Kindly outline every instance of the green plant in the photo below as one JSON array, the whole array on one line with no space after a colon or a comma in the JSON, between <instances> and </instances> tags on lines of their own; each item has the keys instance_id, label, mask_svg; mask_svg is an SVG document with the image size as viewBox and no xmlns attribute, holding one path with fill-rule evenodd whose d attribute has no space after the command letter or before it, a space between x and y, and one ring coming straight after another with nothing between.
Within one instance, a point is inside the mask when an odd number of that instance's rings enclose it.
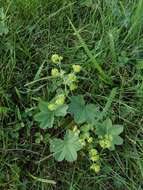
<instances>
[{"instance_id":1,"label":"green plant","mask_svg":"<svg viewBox=\"0 0 143 190\"><path fill-rule=\"evenodd\" d=\"M4 28L8 28L8 33L3 30L3 25L0 24L0 161L0 189L5 190L24 190L28 189L33 190L51 190L55 189L84 190L105 190L109 190L113 189L120 190L142 190L143 182L143 132L142 128L143 114L143 64L141 63L143 59L143 32L142 28L143 24L142 20L143 16L143 0L135 1L101 0L18 0L0 0L0 6L3 10L4 16ZM70 91L64 102L69 106L72 96L82 96L86 105L90 104L94 104L98 107L94 125L85 123L76 124L74 113L70 113L68 108L66 116L54 116L53 128L40 128L41 122L34 121L32 116L41 111L37 105L42 101L49 103L55 95L62 94L58 89L65 87L60 77L57 78L60 72L58 65L50 63L49 56L55 52L61 52L64 56L61 65L61 69L66 71L66 74L71 73L72 64L82 66L81 71L77 76L78 83L71 85L76 91ZM82 147L77 153L78 154L77 161L70 163L65 161L61 162L56 162L54 158L54 153L49 153L50 142L55 138L63 140L67 130L72 131L77 134ZM124 141L124 146L116 146L113 152L108 148L111 143L112 137L107 134L102 137L96 133L98 125L102 125L109 117L113 124L124 124L124 132L120 135ZM100 175L94 174L99 171L101 170ZM48 107L53 109L53 104ZM53 179L56 183L54 183L49 179Z\"/></svg>"},{"instance_id":2,"label":"green plant","mask_svg":"<svg viewBox=\"0 0 143 190\"><path fill-rule=\"evenodd\" d=\"M62 69L62 62L63 58L55 53L51 58L52 62L59 68L51 68L51 75L56 82L60 80L60 85L58 84L55 97L48 101L40 100L38 108L41 111L35 115L35 121L40 122L40 128L44 129L53 128L57 128L57 122L62 124L61 118L66 116L70 114L70 121L68 118L68 124L61 125L66 132L63 139L51 137L50 140L50 150L53 155L57 161L61 161L65 159L70 162L77 160L77 152L80 150L85 151L89 150L89 159L93 162L90 168L97 173L100 171L100 156L94 148L98 148L100 150L107 148L110 150L114 150L116 145L122 145L123 141L119 134L123 132L123 127L118 125L112 125L112 120L108 119L99 122L100 114L97 105L85 102L83 95L79 95L73 96L73 90L76 90L76 88L71 88L72 85L78 85L77 75L81 70L81 66L77 65L73 65L71 73L67 73L66 71ZM41 134L37 133L38 137L36 141L40 144ZM57 129L61 130L60 128Z\"/></svg>"}]
</instances>

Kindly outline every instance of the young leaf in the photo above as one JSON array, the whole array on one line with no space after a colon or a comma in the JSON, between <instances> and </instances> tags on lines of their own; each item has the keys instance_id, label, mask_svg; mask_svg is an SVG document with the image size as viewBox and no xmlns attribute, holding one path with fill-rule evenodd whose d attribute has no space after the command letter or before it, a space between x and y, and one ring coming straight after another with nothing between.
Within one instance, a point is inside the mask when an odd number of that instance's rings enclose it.
<instances>
[{"instance_id":1,"label":"young leaf","mask_svg":"<svg viewBox=\"0 0 143 190\"><path fill-rule=\"evenodd\" d=\"M103 123L100 123L96 124L96 133L100 138L101 136L104 137L106 135L111 135L113 139L112 142L111 150L114 150L115 149L115 145L119 145L123 144L123 139L119 136L123 131L123 126L121 125L112 125L112 121L110 119L106 119Z\"/></svg>"},{"instance_id":2,"label":"young leaf","mask_svg":"<svg viewBox=\"0 0 143 190\"><path fill-rule=\"evenodd\" d=\"M48 108L48 102L42 101L40 101L39 106L39 110L41 111L34 116L35 121L39 122L40 124L40 128L44 129L48 128L52 128L53 126L54 120L56 115L56 117L62 116L64 117L67 113L68 105L65 105L67 104L61 106L55 110L54 111L50 111Z\"/></svg>"},{"instance_id":3,"label":"young leaf","mask_svg":"<svg viewBox=\"0 0 143 190\"><path fill-rule=\"evenodd\" d=\"M74 119L76 123L81 124L85 122L87 122L93 124L94 120L95 122L95 118L97 115L97 109L95 105L93 104L89 104L85 105L85 103L84 99L82 95L78 95L80 96L72 96L71 98L71 102L69 106L69 112L73 114L74 115Z\"/></svg>"},{"instance_id":4,"label":"young leaf","mask_svg":"<svg viewBox=\"0 0 143 190\"><path fill-rule=\"evenodd\" d=\"M64 138L64 140L59 139L55 138L56 139L51 140L50 145L50 151L55 154L53 154L55 158L57 161L61 161L65 159L66 160L70 162L75 161L77 158L77 151L79 151L82 147L79 141L79 137L73 132L69 130L68 130Z\"/></svg>"},{"instance_id":5,"label":"young leaf","mask_svg":"<svg viewBox=\"0 0 143 190\"><path fill-rule=\"evenodd\" d=\"M109 134L109 132L112 128L112 121L110 119L106 119L103 123L96 123L96 127L95 125L96 129L96 134L100 136L105 136L103 135Z\"/></svg>"},{"instance_id":6,"label":"young leaf","mask_svg":"<svg viewBox=\"0 0 143 190\"><path fill-rule=\"evenodd\" d=\"M63 117L67 114L68 106L69 105L64 105L60 106L55 112L55 115L58 116L63 116Z\"/></svg>"}]
</instances>

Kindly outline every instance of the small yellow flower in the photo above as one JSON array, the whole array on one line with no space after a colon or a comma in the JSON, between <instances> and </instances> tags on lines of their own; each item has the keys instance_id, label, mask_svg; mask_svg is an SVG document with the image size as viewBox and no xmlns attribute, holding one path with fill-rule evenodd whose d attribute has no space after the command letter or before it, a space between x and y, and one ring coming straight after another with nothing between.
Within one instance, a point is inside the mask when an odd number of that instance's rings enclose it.
<instances>
[{"instance_id":1,"label":"small yellow flower","mask_svg":"<svg viewBox=\"0 0 143 190\"><path fill-rule=\"evenodd\" d=\"M69 75L68 73L68 80L71 82L75 82L77 79L76 75L74 73L70 73Z\"/></svg>"},{"instance_id":2,"label":"small yellow flower","mask_svg":"<svg viewBox=\"0 0 143 190\"><path fill-rule=\"evenodd\" d=\"M56 103L59 107L59 105L63 105L65 101L65 97L63 93L61 96L60 94L57 98Z\"/></svg>"},{"instance_id":3,"label":"small yellow flower","mask_svg":"<svg viewBox=\"0 0 143 190\"><path fill-rule=\"evenodd\" d=\"M101 138L99 141L100 146L104 149L106 148L110 148L112 146L112 142L113 138L111 135L104 135L106 136L102 137Z\"/></svg>"},{"instance_id":4,"label":"small yellow flower","mask_svg":"<svg viewBox=\"0 0 143 190\"><path fill-rule=\"evenodd\" d=\"M107 140L106 143L106 148L111 148L112 144L111 141Z\"/></svg>"},{"instance_id":5,"label":"small yellow flower","mask_svg":"<svg viewBox=\"0 0 143 190\"><path fill-rule=\"evenodd\" d=\"M77 73L81 71L81 66L79 65L73 65L72 67L74 72Z\"/></svg>"},{"instance_id":6,"label":"small yellow flower","mask_svg":"<svg viewBox=\"0 0 143 190\"><path fill-rule=\"evenodd\" d=\"M59 54L53 54L51 58L52 62L56 64L59 64L63 59L63 57L58 55Z\"/></svg>"},{"instance_id":7,"label":"small yellow flower","mask_svg":"<svg viewBox=\"0 0 143 190\"><path fill-rule=\"evenodd\" d=\"M77 89L78 88L77 84L73 83L71 83L69 87L71 91L73 91Z\"/></svg>"},{"instance_id":8,"label":"small yellow flower","mask_svg":"<svg viewBox=\"0 0 143 190\"><path fill-rule=\"evenodd\" d=\"M51 103L48 105L48 109L51 111L57 110L56 109L56 105Z\"/></svg>"},{"instance_id":9,"label":"small yellow flower","mask_svg":"<svg viewBox=\"0 0 143 190\"><path fill-rule=\"evenodd\" d=\"M90 169L94 171L95 173L99 173L100 169L100 165L96 163L93 163L90 167Z\"/></svg>"},{"instance_id":10,"label":"small yellow flower","mask_svg":"<svg viewBox=\"0 0 143 190\"><path fill-rule=\"evenodd\" d=\"M98 154L98 151L95 149L91 149L89 152L89 153L90 156L94 156Z\"/></svg>"},{"instance_id":11,"label":"small yellow flower","mask_svg":"<svg viewBox=\"0 0 143 190\"><path fill-rule=\"evenodd\" d=\"M97 150L95 149L91 149L89 152L89 154L90 160L94 162L99 160L100 158Z\"/></svg>"},{"instance_id":12,"label":"small yellow flower","mask_svg":"<svg viewBox=\"0 0 143 190\"><path fill-rule=\"evenodd\" d=\"M63 77L66 72L63 70L61 70L60 73L61 77Z\"/></svg>"},{"instance_id":13,"label":"small yellow flower","mask_svg":"<svg viewBox=\"0 0 143 190\"><path fill-rule=\"evenodd\" d=\"M84 146L86 145L85 139L80 138L79 141L83 147Z\"/></svg>"},{"instance_id":14,"label":"small yellow flower","mask_svg":"<svg viewBox=\"0 0 143 190\"><path fill-rule=\"evenodd\" d=\"M51 70L51 75L54 77L58 77L59 75L60 74L58 69L55 68Z\"/></svg>"},{"instance_id":15,"label":"small yellow flower","mask_svg":"<svg viewBox=\"0 0 143 190\"><path fill-rule=\"evenodd\" d=\"M95 149L91 149L89 152L90 161L91 159L94 163L94 161L98 161L100 157L99 156L98 151Z\"/></svg>"},{"instance_id":16,"label":"small yellow flower","mask_svg":"<svg viewBox=\"0 0 143 190\"><path fill-rule=\"evenodd\" d=\"M94 162L98 161L100 159L99 155L95 155L95 156L90 157L90 160Z\"/></svg>"},{"instance_id":17,"label":"small yellow flower","mask_svg":"<svg viewBox=\"0 0 143 190\"><path fill-rule=\"evenodd\" d=\"M100 141L99 139L99 143L102 148L106 148L106 144L105 140L101 139Z\"/></svg>"},{"instance_id":18,"label":"small yellow flower","mask_svg":"<svg viewBox=\"0 0 143 190\"><path fill-rule=\"evenodd\" d=\"M87 140L88 143L92 143L93 142L93 138L92 137L88 137Z\"/></svg>"},{"instance_id":19,"label":"small yellow flower","mask_svg":"<svg viewBox=\"0 0 143 190\"><path fill-rule=\"evenodd\" d=\"M75 125L73 129L73 132L76 132L78 129L76 125Z\"/></svg>"},{"instance_id":20,"label":"small yellow flower","mask_svg":"<svg viewBox=\"0 0 143 190\"><path fill-rule=\"evenodd\" d=\"M112 135L110 135L106 134L105 137L105 139L107 139L111 141L113 140L113 139Z\"/></svg>"},{"instance_id":21,"label":"small yellow flower","mask_svg":"<svg viewBox=\"0 0 143 190\"><path fill-rule=\"evenodd\" d=\"M73 131L75 134L76 135L78 136L80 132L80 130L76 127L78 126L74 126Z\"/></svg>"}]
</instances>

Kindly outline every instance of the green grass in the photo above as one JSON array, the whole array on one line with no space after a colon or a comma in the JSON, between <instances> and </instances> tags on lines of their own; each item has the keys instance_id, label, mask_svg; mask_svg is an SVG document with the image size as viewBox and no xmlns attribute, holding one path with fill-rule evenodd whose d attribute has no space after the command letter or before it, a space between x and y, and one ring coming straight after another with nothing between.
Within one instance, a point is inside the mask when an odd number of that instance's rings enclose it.
<instances>
[{"instance_id":1,"label":"green grass","mask_svg":"<svg viewBox=\"0 0 143 190\"><path fill-rule=\"evenodd\" d=\"M5 28L8 27L8 33L0 35L0 145L0 189L5 190L66 190L116 190L143 190L143 94L143 6L143 0L124 0L120 1L114 0L94 0L86 6L82 4L83 0L11 0L0 0L0 8L3 7L5 15ZM71 164L64 162L58 163L50 156L48 144L36 144L34 140L35 133L40 131L37 124L33 119L33 112L39 98L49 99L51 86L51 80L49 79L50 59L51 55L56 52L64 57L64 63L63 68L68 70L71 64L79 64L83 66L83 71L80 81L80 86L76 94L84 94L88 101L98 104L102 112L101 118L107 115L116 123L123 124L125 129L123 134L124 144L116 149L116 151L105 154L105 158L102 164L101 172L97 175L90 171L89 166L89 161L86 155L83 157L79 157L77 161ZM47 180L42 183L41 179L47 179L56 181L56 185L49 184ZM43 136L46 132L41 129ZM2 29L0 24L0 34ZM32 177L29 173L36 177Z\"/></svg>"}]
</instances>

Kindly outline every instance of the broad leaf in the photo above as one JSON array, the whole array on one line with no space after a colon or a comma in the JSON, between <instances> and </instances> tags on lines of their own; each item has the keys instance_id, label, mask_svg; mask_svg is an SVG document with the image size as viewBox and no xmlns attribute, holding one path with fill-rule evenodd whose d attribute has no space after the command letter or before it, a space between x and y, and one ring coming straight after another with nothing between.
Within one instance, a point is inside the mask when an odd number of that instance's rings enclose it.
<instances>
[{"instance_id":1,"label":"broad leaf","mask_svg":"<svg viewBox=\"0 0 143 190\"><path fill-rule=\"evenodd\" d=\"M43 112L47 112L48 106L48 102L42 101L43 100L40 101L38 106L40 111Z\"/></svg>"},{"instance_id":2,"label":"broad leaf","mask_svg":"<svg viewBox=\"0 0 143 190\"><path fill-rule=\"evenodd\" d=\"M75 96L71 97L71 102L69 106L69 112L73 114L74 114L74 118L76 123L81 123L85 122L85 110L84 112L85 108L85 103L83 97L84 96L78 95L80 96Z\"/></svg>"},{"instance_id":3,"label":"broad leaf","mask_svg":"<svg viewBox=\"0 0 143 190\"><path fill-rule=\"evenodd\" d=\"M36 119L34 120L40 122L40 128L44 129L48 128L52 128L54 120L54 114L52 112L48 111L46 112L41 112L37 114L36 114L34 118Z\"/></svg>"},{"instance_id":4,"label":"broad leaf","mask_svg":"<svg viewBox=\"0 0 143 190\"><path fill-rule=\"evenodd\" d=\"M113 143L116 145L122 145L123 143L123 139L119 136L115 136L117 137L113 139Z\"/></svg>"},{"instance_id":5,"label":"broad leaf","mask_svg":"<svg viewBox=\"0 0 143 190\"><path fill-rule=\"evenodd\" d=\"M67 130L66 136L65 134L64 140L59 139L55 138L56 139L51 140L50 145L50 150L53 154L55 158L57 161L61 161L65 159L66 160L70 162L75 161L77 158L77 151L79 151L82 147L79 141L79 137L73 132L69 130L68 132Z\"/></svg>"},{"instance_id":6,"label":"broad leaf","mask_svg":"<svg viewBox=\"0 0 143 190\"><path fill-rule=\"evenodd\" d=\"M88 104L87 106L86 104L85 112L86 118L86 122L93 124L95 120L95 118L96 118L98 114L98 110L96 106L93 104Z\"/></svg>"},{"instance_id":7,"label":"broad leaf","mask_svg":"<svg viewBox=\"0 0 143 190\"><path fill-rule=\"evenodd\" d=\"M71 97L71 102L69 106L69 112L73 114L74 115L74 119L76 123L81 124L85 122L87 122L93 124L98 113L96 106L93 104L89 104L85 105L85 103L84 99L82 95L78 95L80 96L75 96Z\"/></svg>"},{"instance_id":8,"label":"broad leaf","mask_svg":"<svg viewBox=\"0 0 143 190\"><path fill-rule=\"evenodd\" d=\"M96 134L100 136L103 136L110 133L110 130L112 130L112 121L110 119L106 119L103 123L96 123L95 128L96 126Z\"/></svg>"},{"instance_id":9,"label":"broad leaf","mask_svg":"<svg viewBox=\"0 0 143 190\"><path fill-rule=\"evenodd\" d=\"M121 125L113 125L113 126L110 130L110 134L113 135L120 135L123 131L123 126Z\"/></svg>"}]
</instances>

